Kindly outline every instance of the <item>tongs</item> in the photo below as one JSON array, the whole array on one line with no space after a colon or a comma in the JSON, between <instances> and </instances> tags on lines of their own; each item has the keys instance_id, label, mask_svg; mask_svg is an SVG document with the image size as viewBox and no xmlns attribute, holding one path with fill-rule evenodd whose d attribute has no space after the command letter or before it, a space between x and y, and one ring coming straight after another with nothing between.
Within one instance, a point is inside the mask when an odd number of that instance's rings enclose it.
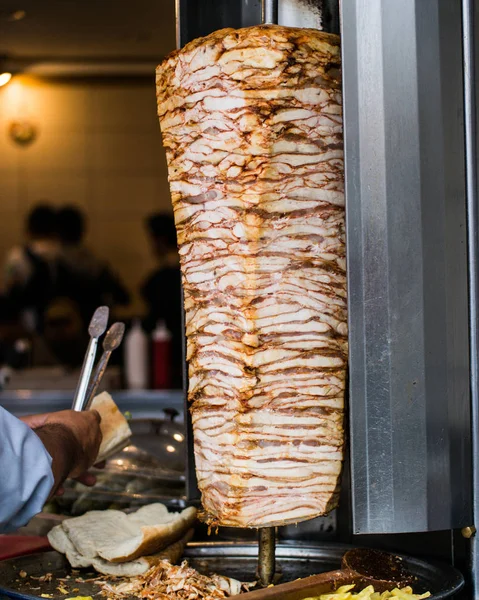
<instances>
[{"instance_id":1,"label":"tongs","mask_svg":"<svg viewBox=\"0 0 479 600\"><path fill-rule=\"evenodd\" d=\"M107 328L109 313L108 307L102 306L95 311L88 328L90 339L85 356L79 380L72 404L72 409L79 412L88 409L91 403L105 371L110 357L113 350L119 346L122 340L125 328L123 323L114 323L105 337L103 344L104 351L96 369L92 380L90 381L97 350L99 340Z\"/></svg>"},{"instance_id":2,"label":"tongs","mask_svg":"<svg viewBox=\"0 0 479 600\"><path fill-rule=\"evenodd\" d=\"M108 331L103 341L103 353L97 365L93 376L87 390L84 410L88 410L96 394L98 388L105 372L112 352L119 347L123 338L125 330L125 323L115 322Z\"/></svg>"}]
</instances>

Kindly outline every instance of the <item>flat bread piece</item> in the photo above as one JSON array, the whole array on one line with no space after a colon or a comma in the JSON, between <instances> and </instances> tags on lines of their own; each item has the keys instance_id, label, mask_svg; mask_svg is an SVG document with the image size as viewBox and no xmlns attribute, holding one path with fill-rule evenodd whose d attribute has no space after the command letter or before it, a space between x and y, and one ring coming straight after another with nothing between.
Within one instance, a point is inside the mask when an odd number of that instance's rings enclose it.
<instances>
[{"instance_id":1,"label":"flat bread piece","mask_svg":"<svg viewBox=\"0 0 479 600\"><path fill-rule=\"evenodd\" d=\"M154 555L141 557L131 561L123 563L113 563L100 558L93 559L92 564L96 571L105 575L132 577L141 575L145 573L152 567L156 566L161 560L168 560L171 564L175 564L181 559L186 545L193 537L194 530L190 529L180 540L167 547L162 551Z\"/></svg>"},{"instance_id":2,"label":"flat bread piece","mask_svg":"<svg viewBox=\"0 0 479 600\"><path fill-rule=\"evenodd\" d=\"M100 427L103 437L98 456L98 462L105 460L121 450L129 444L132 433L127 421L112 398L107 392L103 392L94 398L91 405L91 409L97 410L101 417L101 423Z\"/></svg>"},{"instance_id":3,"label":"flat bread piece","mask_svg":"<svg viewBox=\"0 0 479 600\"><path fill-rule=\"evenodd\" d=\"M61 525L58 525L51 530L48 535L49 542L54 549L61 553L66 555L68 561L73 568L87 568L92 566L100 573L107 575L132 577L144 574L152 567L157 565L162 560L167 560L172 564L176 564L182 556L186 545L192 538L194 533L192 528L179 540L158 553L150 556L146 556L124 563L113 563L100 558L87 558L81 555L76 549Z\"/></svg>"},{"instance_id":4,"label":"flat bread piece","mask_svg":"<svg viewBox=\"0 0 479 600\"><path fill-rule=\"evenodd\" d=\"M180 513L166 513L163 522L154 519L152 508L154 504L141 509L132 515L131 524L136 523L140 528L140 533L134 537L126 537L119 543L109 542L98 548L98 555L106 560L113 562L125 562L138 557L156 553L180 539L185 532L191 528L196 519L196 509L192 507L187 508ZM139 513L143 511L141 521Z\"/></svg>"},{"instance_id":5,"label":"flat bread piece","mask_svg":"<svg viewBox=\"0 0 479 600\"><path fill-rule=\"evenodd\" d=\"M156 525L154 524L167 522L174 516L176 516L180 513L170 513L165 505L158 503L150 504L141 507L133 513L128 514L128 519L130 523L141 526Z\"/></svg>"},{"instance_id":6,"label":"flat bread piece","mask_svg":"<svg viewBox=\"0 0 479 600\"><path fill-rule=\"evenodd\" d=\"M140 508L137 512L127 515L123 512L114 510L98 511L91 511L80 517L64 520L62 526L79 554L87 558L92 559L100 557L107 561L120 563L130 561L139 557L157 553L180 539L192 526L196 518L196 508L190 507L179 513L169 513L164 505L157 503Z\"/></svg>"},{"instance_id":7,"label":"flat bread piece","mask_svg":"<svg viewBox=\"0 0 479 600\"><path fill-rule=\"evenodd\" d=\"M66 555L68 561L73 568L86 568L92 566L92 559L84 556L78 552L66 533L61 524L56 526L49 532L47 536L50 544L54 549L63 554Z\"/></svg>"},{"instance_id":8,"label":"flat bread piece","mask_svg":"<svg viewBox=\"0 0 479 600\"><path fill-rule=\"evenodd\" d=\"M136 536L138 533L138 528L134 525L130 527L126 514L120 511L114 510L107 510L103 511L90 511L79 517L65 520L62 525L64 530L78 552L83 556L91 560L98 556L98 547L107 540L113 543L127 538Z\"/></svg>"}]
</instances>

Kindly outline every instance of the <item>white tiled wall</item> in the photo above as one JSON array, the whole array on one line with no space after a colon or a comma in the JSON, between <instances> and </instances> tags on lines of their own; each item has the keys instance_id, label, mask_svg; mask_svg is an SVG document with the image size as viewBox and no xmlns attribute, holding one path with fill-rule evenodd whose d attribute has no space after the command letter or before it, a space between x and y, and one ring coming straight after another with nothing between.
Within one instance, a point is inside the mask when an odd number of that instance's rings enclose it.
<instances>
[{"instance_id":1,"label":"white tiled wall","mask_svg":"<svg viewBox=\"0 0 479 600\"><path fill-rule=\"evenodd\" d=\"M144 217L155 210L170 210L170 201L166 176L166 166L157 117L153 76L151 83L74 83L42 82L27 78L16 79L0 90L0 261L11 245L20 241L24 218L30 208L42 199L57 204L67 203L82 206L89 216L88 243L116 268L134 293L153 263L143 225ZM9 138L8 127L11 120L30 119L39 129L38 139L28 146L20 147Z\"/></svg>"}]
</instances>

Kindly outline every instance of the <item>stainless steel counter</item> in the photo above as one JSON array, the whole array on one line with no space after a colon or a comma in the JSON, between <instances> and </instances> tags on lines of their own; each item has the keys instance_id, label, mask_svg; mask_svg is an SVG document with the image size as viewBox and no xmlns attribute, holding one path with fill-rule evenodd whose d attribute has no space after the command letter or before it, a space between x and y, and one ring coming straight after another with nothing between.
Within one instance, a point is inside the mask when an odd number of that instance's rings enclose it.
<instances>
[{"instance_id":1,"label":"stainless steel counter","mask_svg":"<svg viewBox=\"0 0 479 600\"><path fill-rule=\"evenodd\" d=\"M166 409L176 409L182 416L184 404L184 395L182 391L172 390L129 390L112 392L113 397L121 411L130 411L135 419L153 418ZM17 390L0 392L0 406L19 417L30 414L62 410L71 408L74 391L44 391Z\"/></svg>"}]
</instances>

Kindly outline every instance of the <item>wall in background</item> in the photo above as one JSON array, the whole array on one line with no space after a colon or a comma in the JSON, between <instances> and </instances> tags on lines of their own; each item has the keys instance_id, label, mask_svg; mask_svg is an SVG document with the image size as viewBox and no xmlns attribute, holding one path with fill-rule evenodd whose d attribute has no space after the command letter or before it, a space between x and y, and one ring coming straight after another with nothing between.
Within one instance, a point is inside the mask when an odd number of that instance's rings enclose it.
<instances>
[{"instance_id":1,"label":"wall in background","mask_svg":"<svg viewBox=\"0 0 479 600\"><path fill-rule=\"evenodd\" d=\"M89 216L88 244L117 270L132 292L137 292L139 284L154 264L144 227L144 217L156 210L171 210L167 179L166 164L156 112L154 78L151 82L45 82L23 78L17 78L0 90L0 262L11 246L22 241L24 219L30 208L43 199L57 205L66 203L81 206ZM23 147L16 144L9 138L8 129L11 121L28 119L38 127L38 138L30 145ZM136 297L135 310L141 306Z\"/></svg>"}]
</instances>

